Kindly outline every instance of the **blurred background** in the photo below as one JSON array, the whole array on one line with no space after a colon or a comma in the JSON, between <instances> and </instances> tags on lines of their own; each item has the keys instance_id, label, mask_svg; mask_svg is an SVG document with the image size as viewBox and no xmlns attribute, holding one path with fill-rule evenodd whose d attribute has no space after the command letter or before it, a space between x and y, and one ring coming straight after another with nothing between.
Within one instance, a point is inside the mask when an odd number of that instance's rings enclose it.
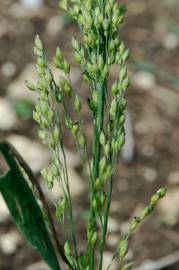
<instances>
[{"instance_id":1,"label":"blurred background","mask_svg":"<svg viewBox=\"0 0 179 270\"><path fill-rule=\"evenodd\" d=\"M126 233L129 219L137 215L145 206L152 194L162 186L168 186L168 193L165 199L161 200L155 212L134 236L130 248L127 260L134 261L135 269L146 270L168 269L175 270L179 269L179 205L179 0L164 0L160 1L152 0L124 0L120 3L126 3L128 10L125 22L121 31L121 35L131 52L131 57L129 63L129 69L132 85L127 93L128 101L127 121L126 125L127 135L127 143L122 154L115 182L107 242L107 247L105 253L104 268L109 263L120 236ZM26 89L24 80L36 81L35 60L33 53L34 35L39 34L45 45L49 62L51 62L57 45L62 48L66 57L72 64L71 80L86 102L89 93L86 85L81 82L81 71L79 66L75 64L72 53L71 44L71 37L79 35L78 29L68 16L58 10L58 0L0 0L0 137L8 139L22 155L36 174L39 174L40 169L48 164L50 157L48 150L42 145L37 136L37 126L32 119L32 110L37 97ZM40 260L36 253L27 245L25 240L18 232L1 197L0 198L0 270L35 270L46 269L37 264ZM81 220L78 231L79 242L83 249L85 237L85 229L82 222L87 215L85 210L87 205L87 180L83 177L80 162L75 154L73 142L67 133L65 144L70 175L70 183L74 206L76 219ZM86 106L83 113L89 138L92 139L91 119ZM47 198L51 204L59 198L58 187L54 187L51 196L42 183ZM114 65L111 72L111 81L117 77L118 71ZM2 173L2 163L0 163L0 172ZM158 261L161 257L165 260ZM116 265L112 265L115 270Z\"/></svg>"}]
</instances>

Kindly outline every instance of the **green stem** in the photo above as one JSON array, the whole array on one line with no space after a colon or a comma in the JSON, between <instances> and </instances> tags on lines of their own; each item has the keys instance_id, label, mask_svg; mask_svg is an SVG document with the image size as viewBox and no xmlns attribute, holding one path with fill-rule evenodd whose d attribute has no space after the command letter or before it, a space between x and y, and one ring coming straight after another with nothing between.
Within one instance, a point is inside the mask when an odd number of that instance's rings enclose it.
<instances>
[{"instance_id":1,"label":"green stem","mask_svg":"<svg viewBox=\"0 0 179 270\"><path fill-rule=\"evenodd\" d=\"M75 255L77 266L79 269L78 258L78 251L77 246L76 233L74 221L73 214L72 203L70 190L69 185L68 173L67 168L67 164L66 157L63 145L63 144L62 142L61 147L62 151L65 165L65 169L67 185L66 186L68 195L69 205L69 215L72 231L72 235L73 243L74 247Z\"/></svg>"},{"instance_id":2,"label":"green stem","mask_svg":"<svg viewBox=\"0 0 179 270\"><path fill-rule=\"evenodd\" d=\"M104 223L102 235L102 238L100 246L100 255L98 267L98 270L101 270L102 268L103 260L103 256L105 245L106 236L107 232L108 221L110 209L111 202L112 192L113 181L111 177L109 185L109 192L107 202L107 206L106 211L104 217Z\"/></svg>"},{"instance_id":3,"label":"green stem","mask_svg":"<svg viewBox=\"0 0 179 270\"><path fill-rule=\"evenodd\" d=\"M93 150L93 159L92 178L92 183L91 202L91 219L93 223L94 228L96 224L95 215L95 211L93 210L92 203L95 196L95 182L97 178L99 175L99 166L101 151L100 138L101 130L102 132L104 113L105 96L106 88L106 80L101 80L100 82L96 84L96 86L98 94L98 107L96 115L95 123L94 128ZM90 247L90 270L94 270L94 247Z\"/></svg>"}]
</instances>

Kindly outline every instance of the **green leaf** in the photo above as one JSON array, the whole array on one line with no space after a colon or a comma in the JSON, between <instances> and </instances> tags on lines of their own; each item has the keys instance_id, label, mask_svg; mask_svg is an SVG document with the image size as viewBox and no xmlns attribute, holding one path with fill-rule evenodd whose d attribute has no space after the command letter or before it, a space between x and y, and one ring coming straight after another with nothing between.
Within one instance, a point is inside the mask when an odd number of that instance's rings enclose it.
<instances>
[{"instance_id":1,"label":"green leaf","mask_svg":"<svg viewBox=\"0 0 179 270\"><path fill-rule=\"evenodd\" d=\"M157 74L158 68L156 65L150 62L138 61L134 59L133 59L130 64L131 68L135 69L133 70L141 71L145 71L149 72L153 74Z\"/></svg>"},{"instance_id":2,"label":"green leaf","mask_svg":"<svg viewBox=\"0 0 179 270\"><path fill-rule=\"evenodd\" d=\"M18 228L23 234L31 245L36 249L39 254L53 270L59 270L61 269L58 262L56 254L49 235L43 216L43 214L32 191L29 186L23 175L19 165L18 164L12 153L6 144L2 142L0 145L0 151L3 155L10 169L5 176L0 177L0 190Z\"/></svg>"},{"instance_id":3,"label":"green leaf","mask_svg":"<svg viewBox=\"0 0 179 270\"><path fill-rule=\"evenodd\" d=\"M18 101L15 105L15 109L16 113L18 116L20 118L24 120L28 120L28 119L32 118L33 112L33 108L34 106L32 102L27 100L23 100L25 101Z\"/></svg>"}]
</instances>

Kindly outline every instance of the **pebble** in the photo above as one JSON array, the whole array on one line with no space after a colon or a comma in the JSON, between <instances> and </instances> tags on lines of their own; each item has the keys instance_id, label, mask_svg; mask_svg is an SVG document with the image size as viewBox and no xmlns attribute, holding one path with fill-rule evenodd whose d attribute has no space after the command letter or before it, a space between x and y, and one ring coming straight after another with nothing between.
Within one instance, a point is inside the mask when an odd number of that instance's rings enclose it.
<instances>
[{"instance_id":1,"label":"pebble","mask_svg":"<svg viewBox=\"0 0 179 270\"><path fill-rule=\"evenodd\" d=\"M154 182L155 181L157 177L157 173L155 169L151 168L145 168L144 173L144 177L147 182Z\"/></svg>"},{"instance_id":2,"label":"pebble","mask_svg":"<svg viewBox=\"0 0 179 270\"><path fill-rule=\"evenodd\" d=\"M25 80L27 80L33 83L36 83L38 79L37 74L35 67L35 64L29 63L31 64L27 64L26 66L18 77L8 86L7 91L8 96L13 100L30 100L35 103L36 102L38 98L38 94L33 91L28 90L25 84Z\"/></svg>"},{"instance_id":3,"label":"pebble","mask_svg":"<svg viewBox=\"0 0 179 270\"><path fill-rule=\"evenodd\" d=\"M142 149L142 154L146 157L150 158L151 157L155 154L155 150L153 146L148 144L147 144L143 146Z\"/></svg>"},{"instance_id":4,"label":"pebble","mask_svg":"<svg viewBox=\"0 0 179 270\"><path fill-rule=\"evenodd\" d=\"M18 245L21 241L21 237L19 233L18 232L14 230L4 234L1 234L0 241L0 247L2 251L5 254L9 254L7 255L13 254L16 250Z\"/></svg>"},{"instance_id":5,"label":"pebble","mask_svg":"<svg viewBox=\"0 0 179 270\"><path fill-rule=\"evenodd\" d=\"M55 17L51 17L47 23L46 28L47 35L52 36L50 37L54 37L58 35L63 28L64 26L64 20L62 16L53 16Z\"/></svg>"},{"instance_id":6,"label":"pebble","mask_svg":"<svg viewBox=\"0 0 179 270\"><path fill-rule=\"evenodd\" d=\"M171 184L179 184L179 171L174 171L170 172L170 173L168 177L168 182Z\"/></svg>"},{"instance_id":7,"label":"pebble","mask_svg":"<svg viewBox=\"0 0 179 270\"><path fill-rule=\"evenodd\" d=\"M44 2L43 0L20 0L20 1L23 7L24 6L26 8L33 9L37 10L43 6Z\"/></svg>"},{"instance_id":8,"label":"pebble","mask_svg":"<svg viewBox=\"0 0 179 270\"><path fill-rule=\"evenodd\" d=\"M9 85L7 90L8 96L10 99L15 100L29 100L35 103L36 103L38 99L38 95L36 92L28 90L25 84L25 80L27 80L35 84L37 83L38 79L38 77L37 72L35 67L35 63L28 63L24 68L20 75ZM70 76L73 87L79 81L81 74L80 70L77 68L72 68L71 71ZM58 82L59 80L59 76L64 76L64 73L58 69L54 67L54 65L50 63L49 65L54 75L55 80Z\"/></svg>"},{"instance_id":9,"label":"pebble","mask_svg":"<svg viewBox=\"0 0 179 270\"><path fill-rule=\"evenodd\" d=\"M84 193L85 189L85 187L83 179L76 170L77 167L81 164L78 158L73 153L68 150L65 149L66 156L67 162L67 166L69 181L70 190L72 198L73 197L80 196ZM49 191L46 184L44 180L43 180L41 185L44 192L52 203L54 203L58 201L60 197L64 196L63 195L63 192L59 182L56 181L52 190L53 191ZM62 156L61 159L63 162ZM61 152L60 155L61 157Z\"/></svg>"},{"instance_id":10,"label":"pebble","mask_svg":"<svg viewBox=\"0 0 179 270\"><path fill-rule=\"evenodd\" d=\"M108 230L109 234L113 234L118 232L119 230L119 224L118 223L114 218L110 217L109 216L108 223Z\"/></svg>"},{"instance_id":11,"label":"pebble","mask_svg":"<svg viewBox=\"0 0 179 270\"><path fill-rule=\"evenodd\" d=\"M109 247L113 248L117 247L118 243L119 243L119 239L117 235L108 235L107 240L106 240Z\"/></svg>"},{"instance_id":12,"label":"pebble","mask_svg":"<svg viewBox=\"0 0 179 270\"><path fill-rule=\"evenodd\" d=\"M122 159L123 159L125 163L129 164L133 162L134 158L135 148L135 142L133 130L133 125L130 112L126 110L125 132L126 130L126 141L123 147L122 152Z\"/></svg>"},{"instance_id":13,"label":"pebble","mask_svg":"<svg viewBox=\"0 0 179 270\"><path fill-rule=\"evenodd\" d=\"M170 33L166 33L163 38L162 42L165 49L169 51L171 51L177 49L179 46L179 38L175 33L169 32Z\"/></svg>"},{"instance_id":14,"label":"pebble","mask_svg":"<svg viewBox=\"0 0 179 270\"><path fill-rule=\"evenodd\" d=\"M8 100L4 98L0 98L0 130L7 131L14 128L17 124L18 121L16 115L15 111L13 109L12 105Z\"/></svg>"},{"instance_id":15,"label":"pebble","mask_svg":"<svg viewBox=\"0 0 179 270\"><path fill-rule=\"evenodd\" d=\"M43 0L19 0L17 3L17 1L10 5L8 12L9 14L10 15L18 19L26 19L35 17L40 16L43 14L44 2Z\"/></svg>"},{"instance_id":16,"label":"pebble","mask_svg":"<svg viewBox=\"0 0 179 270\"><path fill-rule=\"evenodd\" d=\"M159 211L159 216L167 225L172 226L173 226L179 223L179 188L174 187L169 189L168 190L166 196L161 200L158 203L157 208Z\"/></svg>"},{"instance_id":17,"label":"pebble","mask_svg":"<svg viewBox=\"0 0 179 270\"><path fill-rule=\"evenodd\" d=\"M1 194L0 195L0 223L3 223L9 220L10 218L10 214L7 206Z\"/></svg>"},{"instance_id":18,"label":"pebble","mask_svg":"<svg viewBox=\"0 0 179 270\"><path fill-rule=\"evenodd\" d=\"M140 135L144 135L148 132L150 127L149 126L146 122L142 121L137 121L139 122L135 123L134 129L135 127L135 132Z\"/></svg>"},{"instance_id":19,"label":"pebble","mask_svg":"<svg viewBox=\"0 0 179 270\"><path fill-rule=\"evenodd\" d=\"M154 88L156 84L156 80L153 74L147 71L140 71L136 73L133 78L133 82L136 86L141 88L145 90L149 90Z\"/></svg>"},{"instance_id":20,"label":"pebble","mask_svg":"<svg viewBox=\"0 0 179 270\"><path fill-rule=\"evenodd\" d=\"M120 208L120 204L119 201L112 201L111 204L111 211L114 212L119 212Z\"/></svg>"},{"instance_id":21,"label":"pebble","mask_svg":"<svg viewBox=\"0 0 179 270\"><path fill-rule=\"evenodd\" d=\"M103 255L103 263L102 270L106 270L110 263L112 262L113 254L109 252L105 251ZM116 270L118 266L118 263L116 259L115 259L112 264L110 268L110 270Z\"/></svg>"},{"instance_id":22,"label":"pebble","mask_svg":"<svg viewBox=\"0 0 179 270\"><path fill-rule=\"evenodd\" d=\"M14 76L14 75L16 71L16 67L15 63L11 62L7 62L3 64L1 68L1 72L4 77L10 77Z\"/></svg>"},{"instance_id":23,"label":"pebble","mask_svg":"<svg viewBox=\"0 0 179 270\"><path fill-rule=\"evenodd\" d=\"M36 262L27 267L25 270L51 270L51 268L49 268L49 266L42 261L37 261L39 262ZM61 269L66 270L67 270L67 266L61 261L60 260Z\"/></svg>"},{"instance_id":24,"label":"pebble","mask_svg":"<svg viewBox=\"0 0 179 270\"><path fill-rule=\"evenodd\" d=\"M123 234L121 235L126 235L129 231L129 223L127 220L126 222L122 222L120 225L120 232Z\"/></svg>"},{"instance_id":25,"label":"pebble","mask_svg":"<svg viewBox=\"0 0 179 270\"><path fill-rule=\"evenodd\" d=\"M34 263L26 268L26 270L49 270L51 269L47 266L48 265L43 262L43 261L39 261L39 262Z\"/></svg>"},{"instance_id":26,"label":"pebble","mask_svg":"<svg viewBox=\"0 0 179 270\"><path fill-rule=\"evenodd\" d=\"M18 2L14 2L16 3L11 4L8 11L9 15L17 19L23 19L32 18L38 14L34 14L38 12L36 11L38 10L30 9L22 5L22 3Z\"/></svg>"},{"instance_id":27,"label":"pebble","mask_svg":"<svg viewBox=\"0 0 179 270\"><path fill-rule=\"evenodd\" d=\"M14 135L14 134L7 137L7 139L16 149L21 155L27 163L34 173L38 173L43 167L47 166L48 163L51 156L51 155L48 149L42 145L24 136L20 135Z\"/></svg>"}]
</instances>

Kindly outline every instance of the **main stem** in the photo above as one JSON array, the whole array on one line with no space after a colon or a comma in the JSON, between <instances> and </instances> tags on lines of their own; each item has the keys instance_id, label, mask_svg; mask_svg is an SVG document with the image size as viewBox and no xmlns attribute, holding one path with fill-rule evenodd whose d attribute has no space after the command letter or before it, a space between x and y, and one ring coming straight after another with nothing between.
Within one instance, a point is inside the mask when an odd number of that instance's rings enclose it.
<instances>
[{"instance_id":1,"label":"main stem","mask_svg":"<svg viewBox=\"0 0 179 270\"><path fill-rule=\"evenodd\" d=\"M93 210L92 203L95 196L96 191L95 188L95 182L97 178L99 175L99 165L101 153L100 136L103 126L104 110L105 98L106 84L106 80L105 80L100 79L98 83L96 83L96 89L98 93L98 107L95 120L94 130L93 149L93 159L92 178L92 185L91 204L91 218L94 227L96 226L95 211ZM90 247L90 270L94 270L94 247Z\"/></svg>"}]
</instances>

